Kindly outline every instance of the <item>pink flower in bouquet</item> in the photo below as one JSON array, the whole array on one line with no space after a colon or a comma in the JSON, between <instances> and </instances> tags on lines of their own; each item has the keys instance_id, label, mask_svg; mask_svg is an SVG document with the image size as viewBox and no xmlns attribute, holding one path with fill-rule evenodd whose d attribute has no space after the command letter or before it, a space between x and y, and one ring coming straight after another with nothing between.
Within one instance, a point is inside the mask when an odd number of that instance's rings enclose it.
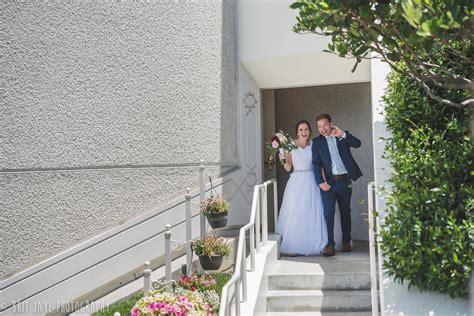
<instances>
[{"instance_id":1,"label":"pink flower in bouquet","mask_svg":"<svg viewBox=\"0 0 474 316\"><path fill-rule=\"evenodd\" d=\"M276 133L275 136L277 136L279 140L280 143L284 143L287 142L287 138L288 139L283 132L279 132L281 133Z\"/></svg>"}]
</instances>

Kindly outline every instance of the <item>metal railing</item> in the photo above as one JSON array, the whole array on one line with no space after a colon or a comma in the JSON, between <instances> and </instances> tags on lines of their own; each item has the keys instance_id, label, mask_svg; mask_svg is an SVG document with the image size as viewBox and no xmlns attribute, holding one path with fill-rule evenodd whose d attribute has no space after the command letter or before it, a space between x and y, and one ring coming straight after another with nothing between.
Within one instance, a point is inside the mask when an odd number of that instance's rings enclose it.
<instances>
[{"instance_id":1,"label":"metal railing","mask_svg":"<svg viewBox=\"0 0 474 316\"><path fill-rule=\"evenodd\" d=\"M177 250L186 247L186 274L190 275L192 271L192 262L193 258L192 245L192 218L198 214L192 214L192 207L190 189L188 187L185 196L185 224L186 240L182 241L172 240L171 225L167 224L165 227L164 237L165 275L165 280L163 281L155 280L151 279L151 275L150 262L145 262L144 277L144 296L147 297L152 289L157 289L161 288L168 292L171 291L171 287L174 282L172 279L172 249ZM199 190L200 202L205 201L205 188L204 165L201 160L199 168ZM200 221L200 235L202 239L206 234L206 226L205 217L203 213L199 211Z\"/></svg>"},{"instance_id":2,"label":"metal railing","mask_svg":"<svg viewBox=\"0 0 474 316\"><path fill-rule=\"evenodd\" d=\"M273 184L274 196L274 206L275 228L277 223L278 210L277 183L276 179L272 179L260 185L256 185L254 189L249 223L240 228L239 237L235 260L235 270L229 281L223 286L219 314L221 316L227 316L231 314L231 307L233 303L235 307L235 314L240 316L240 302L247 302L247 252L246 239L247 231L249 231L250 247L249 251L250 255L250 271L255 271L255 254L260 251L261 247L266 245L268 241L268 187ZM191 207L191 197L189 188L185 197L186 205L186 242L180 242L171 240L171 232L170 225L166 225L165 238L165 281L151 280L151 274L150 263L145 261L144 278L144 293L145 297L149 295L151 289L163 288L166 291L170 291L173 281L171 277L171 254L173 242L177 243L179 247L187 246L186 255L187 275L191 274L192 254L191 246L192 240L191 232L192 230L191 222L192 218ZM205 168L201 167L200 195L201 201L205 198L204 179L202 175ZM232 297L228 296L233 285L234 289L234 294ZM203 228L201 220L201 235Z\"/></svg>"},{"instance_id":3,"label":"metal railing","mask_svg":"<svg viewBox=\"0 0 474 316\"><path fill-rule=\"evenodd\" d=\"M186 232L186 238L185 242L172 239L171 225L167 224L165 227L164 237L165 275L165 281L151 280L151 271L149 261L145 262L144 277L144 297L148 296L152 288L157 289L162 288L167 292L171 292L171 286L174 282L172 279L172 250L179 250L186 246L186 275L191 275L193 255L192 250L192 216L193 218L192 210L190 189L188 188L185 196Z\"/></svg>"},{"instance_id":4,"label":"metal railing","mask_svg":"<svg viewBox=\"0 0 474 316\"><path fill-rule=\"evenodd\" d=\"M368 209L369 231L369 244L370 264L371 286L371 292L372 314L374 316L379 316L379 306L384 306L382 275L383 274L382 267L382 256L379 248L380 238L380 228L379 217L375 211L375 201L376 197L375 190L375 183L371 181L368 185Z\"/></svg>"},{"instance_id":5,"label":"metal railing","mask_svg":"<svg viewBox=\"0 0 474 316\"><path fill-rule=\"evenodd\" d=\"M260 185L256 185L254 188L250 219L248 223L242 227L239 232L239 236L234 274L222 289L222 293L219 312L219 316L230 316L232 303L234 304L235 311L235 315L240 315L240 302L247 302L247 279L246 232L249 231L250 237L250 271L255 271L255 254L260 251L260 245L265 246L268 241L268 219L267 212L268 208L267 201L267 189L270 184L274 184L274 198L275 224L277 215L277 183L275 178ZM229 294L232 286L234 287L234 294L231 298ZM262 230L262 234L260 234L260 227Z\"/></svg>"}]
</instances>

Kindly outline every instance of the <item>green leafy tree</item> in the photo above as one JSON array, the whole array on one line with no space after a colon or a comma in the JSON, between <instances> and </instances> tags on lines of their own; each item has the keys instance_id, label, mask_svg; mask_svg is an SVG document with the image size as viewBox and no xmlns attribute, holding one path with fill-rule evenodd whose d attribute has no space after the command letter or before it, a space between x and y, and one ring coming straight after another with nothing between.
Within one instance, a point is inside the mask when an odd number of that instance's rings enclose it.
<instances>
[{"instance_id":1,"label":"green leafy tree","mask_svg":"<svg viewBox=\"0 0 474 316\"><path fill-rule=\"evenodd\" d=\"M458 108L474 105L472 96L474 91L473 73L465 74L455 71L461 65L472 65L474 61L473 56L474 0L369 0L299 0L290 6L298 10L297 23L292 30L298 33L313 33L331 37L329 51L344 57L357 59L353 71L364 58L370 58L370 53L375 53L392 67L397 72L403 71L422 87L428 96L441 103ZM434 56L440 45L449 48L460 43L467 49L455 52L460 55L455 64L451 61L438 62ZM463 100L450 99L437 92L433 87L449 90L465 90L469 92ZM404 69L400 69L399 61L403 61Z\"/></svg>"}]
</instances>

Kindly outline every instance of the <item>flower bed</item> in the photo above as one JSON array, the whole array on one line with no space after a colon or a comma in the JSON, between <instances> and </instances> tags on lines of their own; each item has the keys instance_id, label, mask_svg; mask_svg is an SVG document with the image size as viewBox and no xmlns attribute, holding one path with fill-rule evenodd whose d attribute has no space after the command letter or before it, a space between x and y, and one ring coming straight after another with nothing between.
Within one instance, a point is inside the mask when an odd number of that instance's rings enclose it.
<instances>
[{"instance_id":1,"label":"flower bed","mask_svg":"<svg viewBox=\"0 0 474 316\"><path fill-rule=\"evenodd\" d=\"M205 304L201 306L202 302L207 303L210 310L210 315L216 314L218 311L222 289L231 277L230 273L216 272L218 273L207 273L200 275L183 276L179 278L176 284L175 294L160 297L158 292L153 292L154 299L143 299L143 290L130 298L113 304L105 309L94 314L94 316L111 316L116 312L120 312L122 316L132 314L134 307L138 307L134 315L209 315ZM194 311L190 312L185 309L187 303L197 304ZM141 307L150 305L153 300L153 305L147 314L140 310ZM179 311L178 307L183 308L184 305L184 310ZM173 304L175 313L173 314Z\"/></svg>"},{"instance_id":2,"label":"flower bed","mask_svg":"<svg viewBox=\"0 0 474 316\"><path fill-rule=\"evenodd\" d=\"M189 315L216 315L212 311L209 303L205 301L203 296L197 291L182 290L169 293L159 292L153 292L147 297L140 299L131 310L131 316L166 315L180 316Z\"/></svg>"}]
</instances>

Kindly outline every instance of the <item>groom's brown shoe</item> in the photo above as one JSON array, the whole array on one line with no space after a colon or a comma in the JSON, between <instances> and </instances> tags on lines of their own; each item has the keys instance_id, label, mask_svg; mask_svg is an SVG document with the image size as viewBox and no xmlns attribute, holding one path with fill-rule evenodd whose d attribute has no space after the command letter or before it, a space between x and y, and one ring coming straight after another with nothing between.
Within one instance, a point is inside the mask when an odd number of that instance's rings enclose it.
<instances>
[{"instance_id":1,"label":"groom's brown shoe","mask_svg":"<svg viewBox=\"0 0 474 316\"><path fill-rule=\"evenodd\" d=\"M342 252L351 252L352 248L351 250L351 244L349 243L343 243Z\"/></svg>"},{"instance_id":2,"label":"groom's brown shoe","mask_svg":"<svg viewBox=\"0 0 474 316\"><path fill-rule=\"evenodd\" d=\"M333 246L329 245L328 245L324 248L323 253L323 255L326 257L334 256L335 254L335 248Z\"/></svg>"}]
</instances>

